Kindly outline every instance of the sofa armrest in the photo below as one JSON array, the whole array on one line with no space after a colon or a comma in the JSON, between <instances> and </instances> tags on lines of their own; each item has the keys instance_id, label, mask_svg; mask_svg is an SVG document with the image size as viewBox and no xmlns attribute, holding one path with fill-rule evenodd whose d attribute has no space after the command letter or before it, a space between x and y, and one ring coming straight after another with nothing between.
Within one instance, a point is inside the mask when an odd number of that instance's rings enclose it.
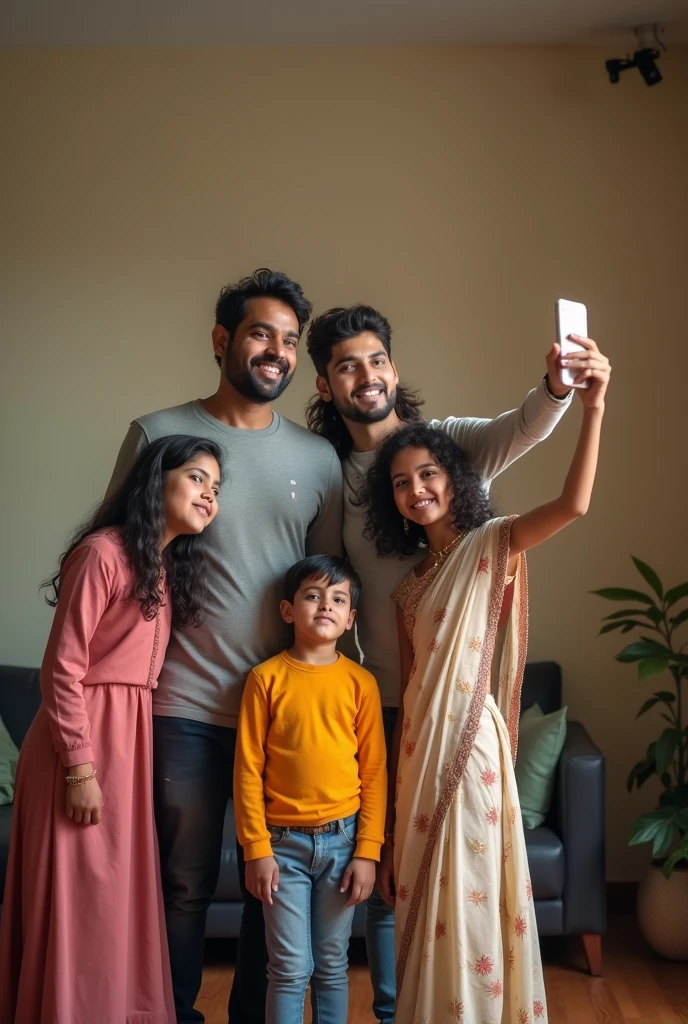
<instances>
[{"instance_id":1,"label":"sofa armrest","mask_svg":"<svg viewBox=\"0 0 688 1024\"><path fill-rule=\"evenodd\" d=\"M568 934L602 934L606 927L605 826L605 757L592 740L581 723L572 721L568 723L567 737L559 763L553 812L555 827L563 843L565 862L564 902L564 931Z\"/></svg>"}]
</instances>

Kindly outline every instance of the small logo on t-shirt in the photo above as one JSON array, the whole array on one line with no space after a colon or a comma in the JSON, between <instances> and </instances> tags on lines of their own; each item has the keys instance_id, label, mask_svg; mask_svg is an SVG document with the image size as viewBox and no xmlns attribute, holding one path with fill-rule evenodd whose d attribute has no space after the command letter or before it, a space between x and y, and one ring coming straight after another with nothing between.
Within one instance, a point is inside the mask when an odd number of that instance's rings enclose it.
<instances>
[{"instance_id":1,"label":"small logo on t-shirt","mask_svg":"<svg viewBox=\"0 0 688 1024\"><path fill-rule=\"evenodd\" d=\"M296 486L296 481L292 479L290 482L292 489L290 493L292 501L297 501L295 488Z\"/></svg>"}]
</instances>

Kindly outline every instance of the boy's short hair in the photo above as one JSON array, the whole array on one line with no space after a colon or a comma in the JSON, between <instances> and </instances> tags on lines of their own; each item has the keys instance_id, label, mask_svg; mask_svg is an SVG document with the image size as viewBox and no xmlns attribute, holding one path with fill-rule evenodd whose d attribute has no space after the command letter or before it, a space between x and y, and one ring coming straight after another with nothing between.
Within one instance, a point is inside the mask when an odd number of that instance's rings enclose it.
<instances>
[{"instance_id":1,"label":"boy's short hair","mask_svg":"<svg viewBox=\"0 0 688 1024\"><path fill-rule=\"evenodd\" d=\"M284 581L283 598L292 604L296 594L302 584L308 580L325 579L329 585L334 585L349 581L352 610L356 609L360 600L361 592L361 580L349 562L343 558L326 555L313 555L303 559L296 563L288 570Z\"/></svg>"}]
</instances>

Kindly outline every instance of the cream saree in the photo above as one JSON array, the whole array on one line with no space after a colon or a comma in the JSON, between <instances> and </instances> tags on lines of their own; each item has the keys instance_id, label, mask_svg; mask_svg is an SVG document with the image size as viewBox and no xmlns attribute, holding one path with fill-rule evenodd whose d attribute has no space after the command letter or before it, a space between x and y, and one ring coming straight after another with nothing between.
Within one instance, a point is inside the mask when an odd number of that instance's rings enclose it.
<instances>
[{"instance_id":1,"label":"cream saree","mask_svg":"<svg viewBox=\"0 0 688 1024\"><path fill-rule=\"evenodd\" d=\"M413 570L393 595L402 607L416 657L404 699L404 718L397 784L395 848L397 976L397 1024L439 1024L456 1020L469 1024L539 1024L546 1021L545 997L528 865L513 768L516 750L521 685L527 645L527 585L525 559L521 558L514 584L513 603L499 631L504 631L496 703L490 692L491 665L504 597L511 519L494 519L467 536L438 570L419 578Z\"/></svg>"}]
</instances>

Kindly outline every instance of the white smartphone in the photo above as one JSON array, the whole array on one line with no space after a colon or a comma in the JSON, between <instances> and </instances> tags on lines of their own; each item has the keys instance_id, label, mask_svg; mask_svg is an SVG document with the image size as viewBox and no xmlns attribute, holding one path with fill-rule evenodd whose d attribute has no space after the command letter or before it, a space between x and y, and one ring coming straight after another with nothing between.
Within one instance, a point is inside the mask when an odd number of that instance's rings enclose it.
<instances>
[{"instance_id":1,"label":"white smartphone","mask_svg":"<svg viewBox=\"0 0 688 1024\"><path fill-rule=\"evenodd\" d=\"M558 299L555 304L555 311L557 338L561 351L561 357L580 351L584 351L583 346L569 339L569 335L576 334L588 338L587 310L584 304L570 300ZM579 384L573 384L577 372L572 368L561 367L561 380L564 385L569 387L588 388L589 380Z\"/></svg>"}]
</instances>

